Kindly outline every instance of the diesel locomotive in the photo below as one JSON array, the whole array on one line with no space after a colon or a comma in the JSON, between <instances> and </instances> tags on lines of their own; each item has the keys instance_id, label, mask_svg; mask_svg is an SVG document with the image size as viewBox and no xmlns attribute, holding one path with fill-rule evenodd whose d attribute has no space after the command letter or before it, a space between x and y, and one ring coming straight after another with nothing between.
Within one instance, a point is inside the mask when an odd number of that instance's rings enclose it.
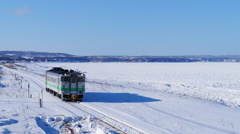
<instances>
[{"instance_id":1,"label":"diesel locomotive","mask_svg":"<svg viewBox=\"0 0 240 134\"><path fill-rule=\"evenodd\" d=\"M82 101L84 96L85 91L85 87L86 75L83 73L77 72L73 70L70 70L64 69L60 67L55 67L51 69L46 71L45 75L46 91L51 93L55 96L57 96L63 100L66 101Z\"/></svg>"}]
</instances>

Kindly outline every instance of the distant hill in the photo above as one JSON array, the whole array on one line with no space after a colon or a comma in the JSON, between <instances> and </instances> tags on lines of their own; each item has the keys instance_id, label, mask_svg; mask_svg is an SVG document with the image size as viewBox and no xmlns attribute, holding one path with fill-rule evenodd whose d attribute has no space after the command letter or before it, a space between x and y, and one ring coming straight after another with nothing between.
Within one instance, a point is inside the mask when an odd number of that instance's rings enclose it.
<instances>
[{"instance_id":1,"label":"distant hill","mask_svg":"<svg viewBox=\"0 0 240 134\"><path fill-rule=\"evenodd\" d=\"M26 51L0 51L0 56L9 57L69 57L73 56L73 55L62 53L58 53L42 52Z\"/></svg>"},{"instance_id":2,"label":"distant hill","mask_svg":"<svg viewBox=\"0 0 240 134\"><path fill-rule=\"evenodd\" d=\"M194 56L196 55L190 56L77 56L64 53L55 53L43 52L23 51L0 51L0 61L14 62L17 61L24 61L31 62L29 61L46 62L240 62L240 55L226 55L220 56L204 55L200 55Z\"/></svg>"}]
</instances>

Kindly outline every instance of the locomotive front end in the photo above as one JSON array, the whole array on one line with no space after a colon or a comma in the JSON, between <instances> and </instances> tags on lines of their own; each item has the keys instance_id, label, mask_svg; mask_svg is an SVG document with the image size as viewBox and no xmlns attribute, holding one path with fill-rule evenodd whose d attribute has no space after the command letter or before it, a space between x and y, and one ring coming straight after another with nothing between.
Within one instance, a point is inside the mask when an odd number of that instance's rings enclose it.
<instances>
[{"instance_id":1,"label":"locomotive front end","mask_svg":"<svg viewBox=\"0 0 240 134\"><path fill-rule=\"evenodd\" d=\"M62 99L65 100L71 100L82 101L83 97L84 97L85 89L85 75L82 73L78 73L74 71L71 70L69 73L65 73L62 77L61 79L62 83Z\"/></svg>"}]
</instances>

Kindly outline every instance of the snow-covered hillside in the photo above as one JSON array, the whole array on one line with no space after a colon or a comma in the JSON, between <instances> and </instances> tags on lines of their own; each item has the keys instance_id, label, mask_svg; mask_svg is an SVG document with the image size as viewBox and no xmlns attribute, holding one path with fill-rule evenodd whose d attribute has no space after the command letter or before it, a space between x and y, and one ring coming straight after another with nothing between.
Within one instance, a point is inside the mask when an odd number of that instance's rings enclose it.
<instances>
[{"instance_id":1,"label":"snow-covered hillside","mask_svg":"<svg viewBox=\"0 0 240 134\"><path fill-rule=\"evenodd\" d=\"M20 90L17 84L20 81L14 80L16 76L10 76L11 72L16 73L26 81L24 87L29 83L34 83L31 78L40 83L44 83L44 72L54 66L65 68L78 70L86 73L87 77L87 88L84 100L81 104L92 108L133 127L138 129L144 133L177 133L181 134L214 133L222 134L229 133L240 133L240 119L238 121L240 101L240 64L238 63L22 63L20 64L28 68L20 68L16 71L3 68L7 73L9 71L8 75L3 75L1 82L6 87L0 88L2 92L1 96L4 96L1 102L6 107L3 107L1 113L8 111L12 111L5 102L12 100L6 92L17 92L17 96L26 96L24 97L18 97L17 102L19 109L24 108L27 104L28 109L37 109L34 113L23 114L25 110L15 112L6 112L0 120L7 118L6 120L14 119L9 124L4 122L3 128L0 124L1 132L7 132L15 130L5 126L11 126L18 125L27 120L32 120L31 125L35 123L35 127L25 123L25 132L32 130L43 133L49 129L54 132L60 132L59 125L54 125L55 122L65 120L60 116L52 116L64 114L64 118L70 118L71 122L85 117L89 120L83 124L91 124L91 121L98 118L86 116L82 111L73 108L59 99L44 92L44 108L38 108L38 95L42 89L38 86L32 87L36 93L33 92L33 98L26 98L27 90ZM117 133L106 126L96 123L95 127L86 128L91 134L97 131ZM40 124L46 124L47 122L50 127L47 129ZM19 117L26 116L25 120ZM126 133L132 133L127 130ZM76 124L82 124L77 122Z\"/></svg>"}]
</instances>

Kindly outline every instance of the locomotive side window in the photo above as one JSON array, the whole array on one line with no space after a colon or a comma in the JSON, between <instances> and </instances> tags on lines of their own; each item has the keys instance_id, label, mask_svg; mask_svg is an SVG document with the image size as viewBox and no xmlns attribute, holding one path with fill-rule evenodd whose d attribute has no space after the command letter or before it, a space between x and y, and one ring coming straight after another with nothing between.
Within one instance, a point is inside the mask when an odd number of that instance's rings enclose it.
<instances>
[{"instance_id":1,"label":"locomotive side window","mask_svg":"<svg viewBox=\"0 0 240 134\"><path fill-rule=\"evenodd\" d=\"M48 81L52 82L57 83L58 79L48 76L47 78L47 82Z\"/></svg>"}]
</instances>

